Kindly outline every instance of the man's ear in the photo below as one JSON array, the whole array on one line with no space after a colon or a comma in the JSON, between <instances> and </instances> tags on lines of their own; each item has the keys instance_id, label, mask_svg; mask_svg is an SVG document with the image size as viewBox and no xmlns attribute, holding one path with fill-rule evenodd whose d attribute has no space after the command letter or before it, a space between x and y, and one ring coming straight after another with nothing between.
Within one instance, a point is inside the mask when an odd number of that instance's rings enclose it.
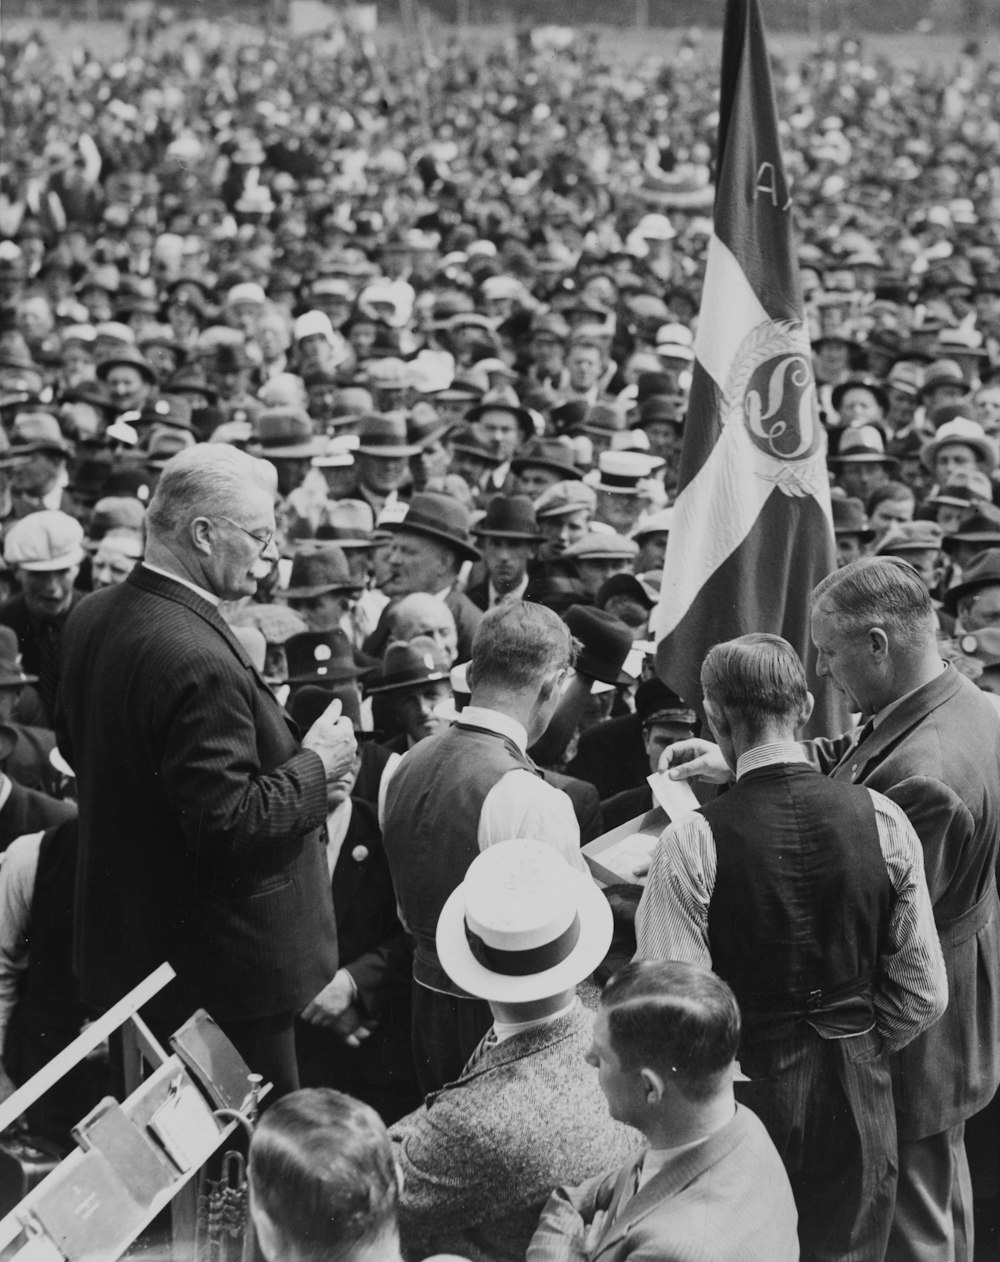
<instances>
[{"instance_id":1,"label":"man's ear","mask_svg":"<svg viewBox=\"0 0 1000 1262\"><path fill-rule=\"evenodd\" d=\"M642 1068L639 1073L642 1080L643 1094L648 1104L654 1105L659 1103L663 1098L665 1089L663 1078L657 1071L647 1068Z\"/></svg>"},{"instance_id":2,"label":"man's ear","mask_svg":"<svg viewBox=\"0 0 1000 1262\"><path fill-rule=\"evenodd\" d=\"M871 655L874 661L879 664L883 664L889 654L889 638L885 631L882 627L877 626L869 629L868 634L868 644Z\"/></svg>"},{"instance_id":3,"label":"man's ear","mask_svg":"<svg viewBox=\"0 0 1000 1262\"><path fill-rule=\"evenodd\" d=\"M815 698L813 694L807 691L804 704L800 713L799 726L804 727L808 722L813 712L815 704Z\"/></svg>"},{"instance_id":4,"label":"man's ear","mask_svg":"<svg viewBox=\"0 0 1000 1262\"><path fill-rule=\"evenodd\" d=\"M196 517L189 525L189 536L193 547L199 552L207 555L211 553L211 523L207 517Z\"/></svg>"}]
</instances>

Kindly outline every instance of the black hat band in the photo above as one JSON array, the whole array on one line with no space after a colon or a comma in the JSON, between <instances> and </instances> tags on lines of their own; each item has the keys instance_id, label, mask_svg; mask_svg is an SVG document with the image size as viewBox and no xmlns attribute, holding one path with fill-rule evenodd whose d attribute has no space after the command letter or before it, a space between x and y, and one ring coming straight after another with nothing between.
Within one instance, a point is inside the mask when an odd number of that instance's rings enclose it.
<instances>
[{"instance_id":1,"label":"black hat band","mask_svg":"<svg viewBox=\"0 0 1000 1262\"><path fill-rule=\"evenodd\" d=\"M579 916L575 915L569 927L555 939L538 947L519 951L509 951L490 946L464 922L466 938L471 951L477 961L492 972L506 976L519 977L545 972L563 962L571 955L579 940L581 929Z\"/></svg>"}]
</instances>

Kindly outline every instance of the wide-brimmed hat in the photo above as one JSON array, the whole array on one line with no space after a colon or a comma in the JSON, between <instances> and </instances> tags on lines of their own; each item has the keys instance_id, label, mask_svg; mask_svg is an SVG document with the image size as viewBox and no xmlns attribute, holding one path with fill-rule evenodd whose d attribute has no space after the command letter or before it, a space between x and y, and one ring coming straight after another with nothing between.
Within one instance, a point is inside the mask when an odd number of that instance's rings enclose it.
<instances>
[{"instance_id":1,"label":"wide-brimmed hat","mask_svg":"<svg viewBox=\"0 0 1000 1262\"><path fill-rule=\"evenodd\" d=\"M925 397L941 386L947 385L963 387L968 390L968 383L961 367L957 362L948 358L931 361L927 369L920 392L921 398Z\"/></svg>"},{"instance_id":2,"label":"wide-brimmed hat","mask_svg":"<svg viewBox=\"0 0 1000 1262\"><path fill-rule=\"evenodd\" d=\"M471 543L469 510L452 497L434 492L421 492L413 495L404 517L398 522L387 522L382 528L391 533L408 533L422 535L449 544L464 558L475 560L481 559L481 552Z\"/></svg>"},{"instance_id":3,"label":"wide-brimmed hat","mask_svg":"<svg viewBox=\"0 0 1000 1262\"><path fill-rule=\"evenodd\" d=\"M881 430L877 426L865 425L842 430L837 454L828 457L828 464L879 463L889 466L898 466L898 460L886 452L885 440Z\"/></svg>"},{"instance_id":4,"label":"wide-brimmed hat","mask_svg":"<svg viewBox=\"0 0 1000 1262\"><path fill-rule=\"evenodd\" d=\"M982 553L968 566L961 581L948 589L944 595L943 602L945 609L953 615L957 613L957 604L960 599L984 586L991 585L1000 585L1000 547L992 547Z\"/></svg>"},{"instance_id":5,"label":"wide-brimmed hat","mask_svg":"<svg viewBox=\"0 0 1000 1262\"><path fill-rule=\"evenodd\" d=\"M528 1002L551 997L570 990L592 973L607 953L613 934L613 916L607 899L588 874L572 869L559 852L542 841L515 839L496 843L473 859L461 884L449 896L440 914L436 932L436 948L441 964L453 982L471 995L498 1002Z\"/></svg>"},{"instance_id":6,"label":"wide-brimmed hat","mask_svg":"<svg viewBox=\"0 0 1000 1262\"><path fill-rule=\"evenodd\" d=\"M466 414L464 419L473 424L487 412L496 411L506 412L514 417L525 439L533 437L536 433L534 417L529 410L503 396L486 393Z\"/></svg>"},{"instance_id":7,"label":"wide-brimmed hat","mask_svg":"<svg viewBox=\"0 0 1000 1262\"><path fill-rule=\"evenodd\" d=\"M985 468L990 472L996 467L998 460L997 446L993 439L987 436L980 424L970 419L959 417L944 424L937 430L935 437L922 447L920 455L921 461L927 469L931 469L940 449L945 446L959 444L967 446L973 450Z\"/></svg>"},{"instance_id":8,"label":"wide-brimmed hat","mask_svg":"<svg viewBox=\"0 0 1000 1262\"><path fill-rule=\"evenodd\" d=\"M577 674L611 685L634 683L633 677L625 673L622 668L633 646L631 629L623 622L605 610L583 605L573 605L563 615L563 619L573 635L582 645L576 661Z\"/></svg>"},{"instance_id":9,"label":"wide-brimmed hat","mask_svg":"<svg viewBox=\"0 0 1000 1262\"><path fill-rule=\"evenodd\" d=\"M51 413L42 411L20 412L15 418L10 434L10 448L4 462L16 462L21 458L37 452L51 452L67 456L73 453L73 446L63 435L58 419Z\"/></svg>"},{"instance_id":10,"label":"wide-brimmed hat","mask_svg":"<svg viewBox=\"0 0 1000 1262\"><path fill-rule=\"evenodd\" d=\"M503 463L503 457L484 441L471 425L463 423L451 428L447 433L445 440L448 446L454 451L473 456L485 463L497 467Z\"/></svg>"},{"instance_id":11,"label":"wide-brimmed hat","mask_svg":"<svg viewBox=\"0 0 1000 1262\"><path fill-rule=\"evenodd\" d=\"M0 687L17 687L38 682L38 676L24 674L18 642L15 632L5 625L0 625Z\"/></svg>"},{"instance_id":12,"label":"wide-brimmed hat","mask_svg":"<svg viewBox=\"0 0 1000 1262\"><path fill-rule=\"evenodd\" d=\"M944 532L936 522L928 521L913 521L894 524L886 533L875 548L875 555L897 555L912 551L941 550Z\"/></svg>"},{"instance_id":13,"label":"wide-brimmed hat","mask_svg":"<svg viewBox=\"0 0 1000 1262\"><path fill-rule=\"evenodd\" d=\"M308 631L293 635L285 641L288 683L333 683L354 680L372 673L377 668L374 664L369 666L358 666L349 639L343 631L338 628L325 631Z\"/></svg>"},{"instance_id":14,"label":"wide-brimmed hat","mask_svg":"<svg viewBox=\"0 0 1000 1262\"><path fill-rule=\"evenodd\" d=\"M327 447L323 437L315 435L310 417L304 410L293 407L274 407L262 410L253 423L252 440L254 453L269 460L284 459L311 459L322 455Z\"/></svg>"},{"instance_id":15,"label":"wide-brimmed hat","mask_svg":"<svg viewBox=\"0 0 1000 1262\"><path fill-rule=\"evenodd\" d=\"M83 528L76 519L59 510L40 510L15 521L8 531L4 543L4 558L8 566L30 571L47 572L67 569L82 562L85 558Z\"/></svg>"},{"instance_id":16,"label":"wide-brimmed hat","mask_svg":"<svg viewBox=\"0 0 1000 1262\"><path fill-rule=\"evenodd\" d=\"M514 474L518 474L526 468L533 467L542 468L557 474L561 480L572 480L581 478L581 473L575 463L573 446L567 439L557 438L535 438L526 442L519 452L511 461L511 469Z\"/></svg>"},{"instance_id":17,"label":"wide-brimmed hat","mask_svg":"<svg viewBox=\"0 0 1000 1262\"><path fill-rule=\"evenodd\" d=\"M869 527L863 503L857 498L834 498L831 504L834 529L835 535L857 535L863 542L868 542L875 538L876 531Z\"/></svg>"},{"instance_id":18,"label":"wide-brimmed hat","mask_svg":"<svg viewBox=\"0 0 1000 1262\"><path fill-rule=\"evenodd\" d=\"M134 345L123 345L122 347L96 365L95 374L99 380L104 380L112 368L119 366L127 366L136 369L149 385L157 384L157 375L154 368Z\"/></svg>"},{"instance_id":19,"label":"wide-brimmed hat","mask_svg":"<svg viewBox=\"0 0 1000 1262\"><path fill-rule=\"evenodd\" d=\"M476 537L540 541L545 537L538 533L537 522L531 500L525 496L509 496L497 495L490 500L485 515L472 529Z\"/></svg>"},{"instance_id":20,"label":"wide-brimmed hat","mask_svg":"<svg viewBox=\"0 0 1000 1262\"><path fill-rule=\"evenodd\" d=\"M401 413L369 413L360 418L358 434L359 438L358 452L367 455L388 458L411 457L421 450L420 444L409 441L407 431L407 423L405 415Z\"/></svg>"},{"instance_id":21,"label":"wide-brimmed hat","mask_svg":"<svg viewBox=\"0 0 1000 1262\"><path fill-rule=\"evenodd\" d=\"M288 713L304 733L325 712L334 700L340 700L342 715L351 721L358 742L380 739L384 736L382 732L363 729L360 697L355 686L329 687L308 683L293 689L287 704Z\"/></svg>"},{"instance_id":22,"label":"wide-brimmed hat","mask_svg":"<svg viewBox=\"0 0 1000 1262\"><path fill-rule=\"evenodd\" d=\"M381 671L375 684L365 690L370 694L379 694L406 689L437 681L450 679L450 662L437 644L428 637L419 636L410 641L395 641L386 648Z\"/></svg>"},{"instance_id":23,"label":"wide-brimmed hat","mask_svg":"<svg viewBox=\"0 0 1000 1262\"><path fill-rule=\"evenodd\" d=\"M890 405L888 395L882 383L872 377L864 376L854 376L843 381L834 387L831 393L831 400L833 408L839 413L844 396L848 391L855 389L864 389L875 398L884 414L888 412Z\"/></svg>"},{"instance_id":24,"label":"wide-brimmed hat","mask_svg":"<svg viewBox=\"0 0 1000 1262\"><path fill-rule=\"evenodd\" d=\"M649 425L662 422L674 425L680 428L684 425L684 415L678 416L676 406L672 400L662 395L652 395L647 398L639 405L637 417L631 422L633 428L644 429Z\"/></svg>"},{"instance_id":25,"label":"wide-brimmed hat","mask_svg":"<svg viewBox=\"0 0 1000 1262\"><path fill-rule=\"evenodd\" d=\"M371 506L363 500L347 499L330 502L326 510L325 519L317 528L316 538L335 542L343 549L370 549L378 546L385 538L376 535L374 517Z\"/></svg>"},{"instance_id":26,"label":"wide-brimmed hat","mask_svg":"<svg viewBox=\"0 0 1000 1262\"><path fill-rule=\"evenodd\" d=\"M979 545L984 548L1000 547L1000 522L988 512L977 512L961 525L957 531L944 535L942 545L943 549L950 554L966 544Z\"/></svg>"},{"instance_id":27,"label":"wide-brimmed hat","mask_svg":"<svg viewBox=\"0 0 1000 1262\"><path fill-rule=\"evenodd\" d=\"M663 460L640 451L630 450L612 450L602 452L598 459L598 478L593 484L597 490L615 494L634 494L638 492L639 483L650 476L655 469L663 465Z\"/></svg>"},{"instance_id":28,"label":"wide-brimmed hat","mask_svg":"<svg viewBox=\"0 0 1000 1262\"><path fill-rule=\"evenodd\" d=\"M363 585L351 576L347 559L341 547L334 543L327 543L299 553L293 559L288 587L278 595L284 600L309 599L327 592L360 592Z\"/></svg>"}]
</instances>

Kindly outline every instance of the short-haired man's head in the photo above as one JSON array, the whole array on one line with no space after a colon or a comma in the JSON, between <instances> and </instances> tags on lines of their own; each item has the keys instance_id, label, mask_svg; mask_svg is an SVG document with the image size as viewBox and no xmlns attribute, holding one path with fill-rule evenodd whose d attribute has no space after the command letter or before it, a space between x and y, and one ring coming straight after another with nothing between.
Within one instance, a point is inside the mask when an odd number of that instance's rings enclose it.
<instances>
[{"instance_id":1,"label":"short-haired man's head","mask_svg":"<svg viewBox=\"0 0 1000 1262\"><path fill-rule=\"evenodd\" d=\"M781 637L764 633L753 633L716 645L708 653L701 668L701 685L705 697L717 710L740 720L755 731L775 722L798 721L808 706L807 681L801 661L792 646Z\"/></svg>"},{"instance_id":2,"label":"short-haired man's head","mask_svg":"<svg viewBox=\"0 0 1000 1262\"><path fill-rule=\"evenodd\" d=\"M523 601L503 601L485 614L475 635L472 651L470 680L474 690L486 686L519 691L537 686L548 674L571 666L575 656L569 628L554 612L539 604Z\"/></svg>"},{"instance_id":3,"label":"short-haired man's head","mask_svg":"<svg viewBox=\"0 0 1000 1262\"><path fill-rule=\"evenodd\" d=\"M834 616L841 633L849 637L865 635L872 627L882 627L894 647L904 650L922 648L934 640L936 626L933 603L927 586L914 567L902 558L887 556L873 556L859 559L832 573L818 583L812 593L812 609L822 608Z\"/></svg>"},{"instance_id":4,"label":"short-haired man's head","mask_svg":"<svg viewBox=\"0 0 1000 1262\"><path fill-rule=\"evenodd\" d=\"M195 517L218 515L239 518L245 507L248 489L258 488L273 497L277 495L277 473L270 462L252 456L226 443L202 443L185 449L170 459L164 467L145 517L146 532L153 539L166 540L180 535Z\"/></svg>"},{"instance_id":5,"label":"short-haired man's head","mask_svg":"<svg viewBox=\"0 0 1000 1262\"><path fill-rule=\"evenodd\" d=\"M268 1239L273 1240L280 1262L350 1262L367 1254L368 1247L396 1241L398 1188L391 1146L384 1124L372 1108L340 1092L324 1088L297 1091L282 1098L263 1113L250 1146L249 1175L252 1208L266 1253ZM261 1230L260 1211L267 1217Z\"/></svg>"},{"instance_id":6,"label":"short-haired man's head","mask_svg":"<svg viewBox=\"0 0 1000 1262\"><path fill-rule=\"evenodd\" d=\"M708 969L678 961L641 960L626 965L609 980L600 997L612 1047L623 1069L652 1069L665 1081L674 1081L685 1098L696 1102L710 1100L729 1084L741 1034L741 1018L736 998L727 983Z\"/></svg>"}]
</instances>

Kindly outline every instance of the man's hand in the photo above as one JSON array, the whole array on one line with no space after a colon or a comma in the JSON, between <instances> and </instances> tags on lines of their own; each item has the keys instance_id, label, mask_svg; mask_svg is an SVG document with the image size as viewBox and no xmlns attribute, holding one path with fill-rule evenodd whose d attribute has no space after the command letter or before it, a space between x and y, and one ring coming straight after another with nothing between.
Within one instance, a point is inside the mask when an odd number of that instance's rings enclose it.
<instances>
[{"instance_id":1,"label":"man's hand","mask_svg":"<svg viewBox=\"0 0 1000 1262\"><path fill-rule=\"evenodd\" d=\"M316 752L322 760L327 780L337 780L346 774L352 766L358 746L350 720L342 716L342 707L339 700L334 700L326 710L311 726L302 741L302 748Z\"/></svg>"},{"instance_id":2,"label":"man's hand","mask_svg":"<svg viewBox=\"0 0 1000 1262\"><path fill-rule=\"evenodd\" d=\"M346 970L340 969L328 985L306 1006L301 1015L303 1020L334 1032L350 1046L357 1047L372 1032L362 1024L361 1017L355 1005L356 987Z\"/></svg>"},{"instance_id":3,"label":"man's hand","mask_svg":"<svg viewBox=\"0 0 1000 1262\"><path fill-rule=\"evenodd\" d=\"M686 780L699 778L712 783L725 783L731 781L734 777L717 744L697 738L692 738L667 746L661 754L658 766L658 771L667 772L671 780Z\"/></svg>"}]
</instances>

